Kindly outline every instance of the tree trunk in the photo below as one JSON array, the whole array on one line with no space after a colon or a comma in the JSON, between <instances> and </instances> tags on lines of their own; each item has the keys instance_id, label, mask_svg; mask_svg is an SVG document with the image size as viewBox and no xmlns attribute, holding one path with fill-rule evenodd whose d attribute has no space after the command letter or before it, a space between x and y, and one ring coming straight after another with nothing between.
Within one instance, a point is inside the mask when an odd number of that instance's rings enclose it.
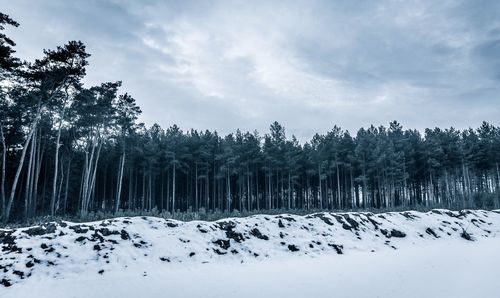
<instances>
[{"instance_id":1,"label":"tree trunk","mask_svg":"<svg viewBox=\"0 0 500 298\"><path fill-rule=\"evenodd\" d=\"M197 212L198 210L198 163L195 162L195 205L194 212Z\"/></svg>"},{"instance_id":2,"label":"tree trunk","mask_svg":"<svg viewBox=\"0 0 500 298\"><path fill-rule=\"evenodd\" d=\"M63 213L65 214L67 210L68 195L69 187L69 180L71 169L71 164L72 158L70 155L68 162L67 170L66 175L65 191L64 196Z\"/></svg>"},{"instance_id":3,"label":"tree trunk","mask_svg":"<svg viewBox=\"0 0 500 298\"><path fill-rule=\"evenodd\" d=\"M319 185L318 194L318 198L319 208L321 209L323 208L322 203L322 188L321 169L319 164L318 166L318 179Z\"/></svg>"},{"instance_id":4,"label":"tree trunk","mask_svg":"<svg viewBox=\"0 0 500 298\"><path fill-rule=\"evenodd\" d=\"M7 148L6 141L4 135L3 123L1 121L0 123L0 139L2 142L2 169L1 176L2 174L1 181L1 189L0 194L2 199L1 204L2 209L0 214L4 214L6 200L5 193L6 168L6 164Z\"/></svg>"},{"instance_id":5,"label":"tree trunk","mask_svg":"<svg viewBox=\"0 0 500 298\"><path fill-rule=\"evenodd\" d=\"M10 196L6 207L4 211L5 211L4 218L4 222L7 222L9 220L10 214L16 191L18 182L23 166L26 154L27 149L30 143L37 125L38 121L39 115L38 115L34 123L33 123L27 138L24 144L21 155L20 159L14 179L11 189Z\"/></svg>"},{"instance_id":6,"label":"tree trunk","mask_svg":"<svg viewBox=\"0 0 500 298\"><path fill-rule=\"evenodd\" d=\"M33 189L34 196L33 201L34 199L34 204L32 204L31 216L35 216L36 214L36 208L38 196L38 183L42 166L43 159L45 148L45 146L42 147L41 137L42 133L41 129L39 129L38 138L38 143L37 158L38 162L37 162L34 184L34 191Z\"/></svg>"},{"instance_id":7,"label":"tree trunk","mask_svg":"<svg viewBox=\"0 0 500 298\"><path fill-rule=\"evenodd\" d=\"M91 185L90 183L90 188L88 193L88 197L87 204L89 204L91 200L90 199L90 198L93 193L95 187L97 170L98 166L98 163L102 146L102 141L100 141L99 144L93 171ZM89 206L90 205L87 205L87 210Z\"/></svg>"},{"instance_id":8,"label":"tree trunk","mask_svg":"<svg viewBox=\"0 0 500 298\"><path fill-rule=\"evenodd\" d=\"M337 196L338 204L339 208L342 208L341 203L341 193L340 184L339 169L338 162L336 162L336 169L337 187Z\"/></svg>"},{"instance_id":9,"label":"tree trunk","mask_svg":"<svg viewBox=\"0 0 500 298\"><path fill-rule=\"evenodd\" d=\"M33 163L34 153L34 148L36 139L36 135L33 135L33 139L31 143L30 155L29 157L28 166L26 170L26 176L25 191L24 196L25 200L24 211L24 218L27 223L28 217L28 211L30 203L30 196L31 188Z\"/></svg>"},{"instance_id":10,"label":"tree trunk","mask_svg":"<svg viewBox=\"0 0 500 298\"><path fill-rule=\"evenodd\" d=\"M58 174L59 153L62 124L63 119L65 114L65 109L64 107L61 114L61 118L59 119L58 130L56 141L55 155L55 159L53 183L52 194L50 204L50 215L54 217L55 211L55 207L56 193Z\"/></svg>"},{"instance_id":11,"label":"tree trunk","mask_svg":"<svg viewBox=\"0 0 500 298\"><path fill-rule=\"evenodd\" d=\"M125 141L123 138L123 146L119 169L117 187L117 193L115 201L114 212L118 212L120 206L120 202L122 189L122 185L124 168L125 158L126 154L125 153Z\"/></svg>"},{"instance_id":12,"label":"tree trunk","mask_svg":"<svg viewBox=\"0 0 500 298\"><path fill-rule=\"evenodd\" d=\"M247 195L246 193L247 201L247 210L250 211L251 200L250 195L250 178L249 167L248 162L246 166L247 174L246 172L247 180Z\"/></svg>"},{"instance_id":13,"label":"tree trunk","mask_svg":"<svg viewBox=\"0 0 500 298\"><path fill-rule=\"evenodd\" d=\"M173 166L172 164L173 169L172 182L172 214L176 213L175 212L175 207L176 189L176 171L175 158L174 156Z\"/></svg>"},{"instance_id":14,"label":"tree trunk","mask_svg":"<svg viewBox=\"0 0 500 298\"><path fill-rule=\"evenodd\" d=\"M287 201L288 209L292 208L291 207L291 174L289 169L288 174L288 203Z\"/></svg>"},{"instance_id":15,"label":"tree trunk","mask_svg":"<svg viewBox=\"0 0 500 298\"><path fill-rule=\"evenodd\" d=\"M231 194L230 177L230 171L228 166L227 171L227 200L226 205L227 203L226 209L229 213L230 210L231 200Z\"/></svg>"}]
</instances>

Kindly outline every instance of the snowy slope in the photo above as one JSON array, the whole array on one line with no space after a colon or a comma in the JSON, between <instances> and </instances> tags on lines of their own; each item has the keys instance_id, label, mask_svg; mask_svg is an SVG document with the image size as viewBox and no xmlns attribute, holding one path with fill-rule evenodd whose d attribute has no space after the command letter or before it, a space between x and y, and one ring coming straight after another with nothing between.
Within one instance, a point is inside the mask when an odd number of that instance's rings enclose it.
<instances>
[{"instance_id":1,"label":"snowy slope","mask_svg":"<svg viewBox=\"0 0 500 298\"><path fill-rule=\"evenodd\" d=\"M444 241L435 241L426 245L416 245L397 250L391 249L381 250L376 252L348 250L342 255L330 254L314 257L292 257L269 259L265 261L246 262L242 264L223 262L205 264L189 263L159 263L152 260L132 263L127 269L105 273L101 275L90 272L86 274L66 273L63 278L52 278L38 275L25 280L21 283L11 287L0 289L0 298L22 298L26 297L47 298L105 298L118 297L122 298L155 297L182 298L300 298L307 297L372 298L376 297L385 298L496 298L500 297L500 289L498 285L498 274L500 266L500 237L473 242L450 238Z\"/></svg>"},{"instance_id":2,"label":"snowy slope","mask_svg":"<svg viewBox=\"0 0 500 298\"><path fill-rule=\"evenodd\" d=\"M443 210L434 210L426 213L412 211L376 214L370 213L319 213L305 216L289 215L260 215L244 218L233 218L210 222L195 221L183 222L150 217L119 218L82 224L66 222L49 223L41 226L9 230L0 230L0 283L7 287L20 287L29 279L59 279L76 274L112 276L130 268L162 266L167 267L189 266L208 263L227 264L250 263L263 259L282 260L294 255L318 257L348 253L352 251L383 252L398 250L408 250L437 243L468 243L475 244L500 238L500 211L467 210L459 212Z\"/></svg>"}]
</instances>

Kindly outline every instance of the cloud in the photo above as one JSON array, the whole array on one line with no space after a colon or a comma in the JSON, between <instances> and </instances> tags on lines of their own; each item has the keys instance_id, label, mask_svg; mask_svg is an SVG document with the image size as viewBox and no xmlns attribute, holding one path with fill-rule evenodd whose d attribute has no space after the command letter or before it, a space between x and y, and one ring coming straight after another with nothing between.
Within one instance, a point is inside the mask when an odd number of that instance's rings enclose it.
<instances>
[{"instance_id":1,"label":"cloud","mask_svg":"<svg viewBox=\"0 0 500 298\"><path fill-rule=\"evenodd\" d=\"M0 0L7 11L21 22L21 29L12 32L19 45L19 54L29 59L40 53L40 49L53 47L69 39L83 39L92 54L88 83L93 84L106 80L124 80L124 89L136 96L145 113L141 119L149 124L156 122L166 126L176 123L185 128L209 129L227 133L237 129L266 131L270 121L279 120L302 140L310 138L314 132L328 131L335 123L354 131L361 126L386 124L395 118L409 127L452 126L462 128L476 125L484 120L497 124L499 86L500 2L482 1L473 4L467 1L331 1L294 1L280 2L258 1L156 1L104 0L64 2L55 0L42 2Z\"/></svg>"},{"instance_id":2,"label":"cloud","mask_svg":"<svg viewBox=\"0 0 500 298\"><path fill-rule=\"evenodd\" d=\"M493 79L500 81L500 34L493 34L493 37L478 45L474 49L473 53L478 61L478 64L485 69L486 72L490 74Z\"/></svg>"}]
</instances>

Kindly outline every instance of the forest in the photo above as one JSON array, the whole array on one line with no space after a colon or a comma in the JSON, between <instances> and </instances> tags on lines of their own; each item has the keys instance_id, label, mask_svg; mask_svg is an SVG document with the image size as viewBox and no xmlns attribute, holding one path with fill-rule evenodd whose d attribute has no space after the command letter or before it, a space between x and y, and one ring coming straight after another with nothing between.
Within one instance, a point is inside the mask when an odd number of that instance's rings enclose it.
<instances>
[{"instance_id":1,"label":"forest","mask_svg":"<svg viewBox=\"0 0 500 298\"><path fill-rule=\"evenodd\" d=\"M133 214L153 210L168 214L267 211L276 210L361 210L406 208L500 208L500 128L486 122L479 127L461 130L432 128L422 131L404 128L396 120L385 126L361 128L354 134L335 126L325 134L317 134L302 145L294 136L287 136L284 127L277 122L272 123L267 133L237 131L227 135L220 135L215 131L181 130L176 124L164 129L156 124L149 127L138 121L141 110L133 96L121 90L121 81L105 82L97 86L86 86L82 83L90 55L82 41L70 41L54 49L43 50L43 57L34 61L23 61L16 56L14 41L3 33L7 26L18 27L18 23L6 14L0 13L0 134L1 150L0 213L2 222L25 222L41 216L83 216L98 212L116 214L127 211Z\"/></svg>"}]
</instances>

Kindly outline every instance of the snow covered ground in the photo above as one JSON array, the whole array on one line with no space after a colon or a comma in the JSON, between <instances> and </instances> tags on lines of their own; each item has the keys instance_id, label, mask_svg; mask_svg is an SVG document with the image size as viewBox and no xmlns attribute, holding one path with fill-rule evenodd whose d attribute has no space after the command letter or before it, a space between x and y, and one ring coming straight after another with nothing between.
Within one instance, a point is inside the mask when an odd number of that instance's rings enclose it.
<instances>
[{"instance_id":1,"label":"snow covered ground","mask_svg":"<svg viewBox=\"0 0 500 298\"><path fill-rule=\"evenodd\" d=\"M181 222L148 217L125 218L82 224L64 222L35 227L0 232L1 253L0 258L0 281L9 287L0 287L0 297L235 297L500 297L500 289L497 283L500 270L500 213L488 211L472 211L452 212L444 210L436 210L426 213L410 212L374 214L370 213L322 213L306 216L283 215L273 216L263 215L222 220L215 222Z\"/></svg>"},{"instance_id":2,"label":"snow covered ground","mask_svg":"<svg viewBox=\"0 0 500 298\"><path fill-rule=\"evenodd\" d=\"M494 298L500 297L500 289L498 285L498 274L500 270L500 239L496 238L473 243L456 240L397 250L387 250L375 253L365 252L349 252L342 256L328 255L315 258L292 258L240 264L198 264L169 266L146 263L137 264L133 268L100 276L93 274L69 274L62 279L33 278L22 285L0 290L0 298L27 297L49 298L60 297L88 298L131 297L172 297L240 298L269 297L277 298L310 297L351 297L418 298L471 297Z\"/></svg>"}]
</instances>

